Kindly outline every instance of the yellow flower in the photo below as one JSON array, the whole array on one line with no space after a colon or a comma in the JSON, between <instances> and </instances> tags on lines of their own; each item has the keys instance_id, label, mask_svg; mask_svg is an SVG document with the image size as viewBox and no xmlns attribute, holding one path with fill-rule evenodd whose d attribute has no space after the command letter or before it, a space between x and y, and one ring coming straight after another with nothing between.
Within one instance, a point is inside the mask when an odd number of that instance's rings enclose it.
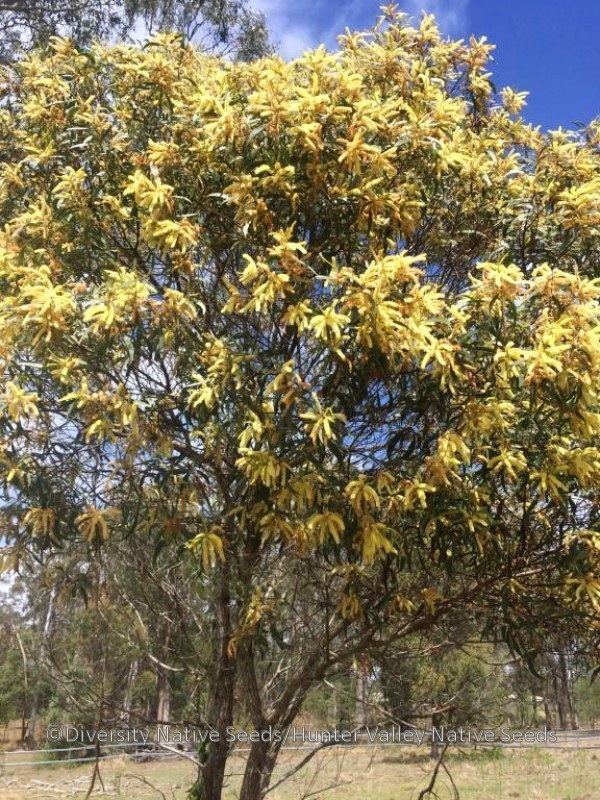
<instances>
[{"instance_id":1,"label":"yellow flower","mask_svg":"<svg viewBox=\"0 0 600 800\"><path fill-rule=\"evenodd\" d=\"M201 532L188 541L185 546L195 554L200 556L204 570L215 567L218 561L225 562L225 552L223 540L221 535L221 530L219 526L214 526L209 532Z\"/></svg>"},{"instance_id":2,"label":"yellow flower","mask_svg":"<svg viewBox=\"0 0 600 800\"><path fill-rule=\"evenodd\" d=\"M188 397L188 405L194 410L203 404L209 411L213 408L218 398L218 393L215 387L210 385L205 377L194 373L193 378L195 382L193 385L197 387L192 390Z\"/></svg>"},{"instance_id":3,"label":"yellow flower","mask_svg":"<svg viewBox=\"0 0 600 800\"><path fill-rule=\"evenodd\" d=\"M130 178L123 192L124 196L134 195L137 205L149 212L153 217L158 218L171 213L173 209L173 187L168 184L164 184L158 177L154 182L145 176L141 171L137 170Z\"/></svg>"},{"instance_id":4,"label":"yellow flower","mask_svg":"<svg viewBox=\"0 0 600 800\"><path fill-rule=\"evenodd\" d=\"M519 473L523 472L527 467L527 461L523 453L516 449L511 449L503 447L498 455L488 460L488 464L493 472L503 471L515 481Z\"/></svg>"},{"instance_id":5,"label":"yellow flower","mask_svg":"<svg viewBox=\"0 0 600 800\"><path fill-rule=\"evenodd\" d=\"M114 508L108 508L100 509L92 506L88 506L85 511L78 515L74 521L78 529L87 540L91 542L95 540L107 541L110 534L110 526L120 518L120 512Z\"/></svg>"},{"instance_id":6,"label":"yellow flower","mask_svg":"<svg viewBox=\"0 0 600 800\"><path fill-rule=\"evenodd\" d=\"M33 283L24 286L21 291L19 299L22 303L18 311L23 314L23 326L29 325L38 330L32 342L36 345L42 338L48 343L53 336L59 335L66 327L70 318L76 310L76 304L70 291L64 286L54 285L46 273L41 272Z\"/></svg>"},{"instance_id":7,"label":"yellow flower","mask_svg":"<svg viewBox=\"0 0 600 800\"><path fill-rule=\"evenodd\" d=\"M324 309L323 312L312 317L310 321L309 326L315 333L317 337L327 341L330 340L335 343L339 343L342 337L342 328L349 323L350 319L348 315L340 313L336 310L336 302L332 305Z\"/></svg>"},{"instance_id":8,"label":"yellow flower","mask_svg":"<svg viewBox=\"0 0 600 800\"><path fill-rule=\"evenodd\" d=\"M309 519L307 523L307 528L319 544L323 544L327 536L330 536L336 543L340 543L340 536L345 527L342 517L337 513L330 511L324 511L324 512L313 514Z\"/></svg>"},{"instance_id":9,"label":"yellow flower","mask_svg":"<svg viewBox=\"0 0 600 800\"><path fill-rule=\"evenodd\" d=\"M59 201L59 205L70 206L81 202L84 197L84 185L87 177L85 171L81 168L76 170L69 166L65 170L57 184L55 186L52 193Z\"/></svg>"},{"instance_id":10,"label":"yellow flower","mask_svg":"<svg viewBox=\"0 0 600 800\"><path fill-rule=\"evenodd\" d=\"M345 423L346 419L345 415L338 412L334 412L332 408L323 408L317 396L313 394L313 398L315 405L315 410L300 414L300 418L310 423L310 437L315 447L319 441L322 444L326 444L329 440L337 438L334 429L337 422Z\"/></svg>"},{"instance_id":11,"label":"yellow flower","mask_svg":"<svg viewBox=\"0 0 600 800\"><path fill-rule=\"evenodd\" d=\"M236 465L246 476L252 484L260 483L267 487L272 488L281 485L285 485L289 468L286 462L280 460L272 453L268 451L257 451L242 447L238 450L242 455L237 459Z\"/></svg>"},{"instance_id":12,"label":"yellow flower","mask_svg":"<svg viewBox=\"0 0 600 800\"><path fill-rule=\"evenodd\" d=\"M415 479L408 482L403 493L403 504L406 509L413 509L417 504L422 508L427 508L427 495L436 492L436 487L426 482Z\"/></svg>"},{"instance_id":13,"label":"yellow flower","mask_svg":"<svg viewBox=\"0 0 600 800\"><path fill-rule=\"evenodd\" d=\"M54 530L56 515L54 509L36 507L29 510L25 515L23 520L25 525L31 527L33 534L47 536L52 534Z\"/></svg>"},{"instance_id":14,"label":"yellow flower","mask_svg":"<svg viewBox=\"0 0 600 800\"><path fill-rule=\"evenodd\" d=\"M351 620L355 619L361 615L362 610L360 602L357 596L352 593L344 594L340 600L339 607L340 614L344 619Z\"/></svg>"},{"instance_id":15,"label":"yellow flower","mask_svg":"<svg viewBox=\"0 0 600 800\"><path fill-rule=\"evenodd\" d=\"M16 422L23 418L39 416L38 401L38 395L34 392L27 392L23 389L11 381L6 383L6 390L4 396L4 401L9 417Z\"/></svg>"},{"instance_id":16,"label":"yellow flower","mask_svg":"<svg viewBox=\"0 0 600 800\"><path fill-rule=\"evenodd\" d=\"M380 522L376 522L368 518L362 526L357 536L357 547L361 550L362 560L364 564L368 565L373 563L376 557L380 554L395 554L397 551L388 537L394 533L392 529Z\"/></svg>"},{"instance_id":17,"label":"yellow flower","mask_svg":"<svg viewBox=\"0 0 600 800\"><path fill-rule=\"evenodd\" d=\"M568 578L566 582L568 586L574 588L574 596L577 601L587 600L596 612L600 612L600 579L597 575L591 574Z\"/></svg>"},{"instance_id":18,"label":"yellow flower","mask_svg":"<svg viewBox=\"0 0 600 800\"><path fill-rule=\"evenodd\" d=\"M144 228L144 232L149 243L158 247L163 250L178 250L183 251L196 243L197 237L197 232L195 227L188 219L184 219L177 221L169 219L157 220L151 218L146 221Z\"/></svg>"},{"instance_id":19,"label":"yellow flower","mask_svg":"<svg viewBox=\"0 0 600 800\"><path fill-rule=\"evenodd\" d=\"M346 494L350 497L353 506L357 514L361 515L373 508L379 508L381 505L381 499L375 489L368 484L365 476L361 475L359 478L348 483L345 489Z\"/></svg>"}]
</instances>

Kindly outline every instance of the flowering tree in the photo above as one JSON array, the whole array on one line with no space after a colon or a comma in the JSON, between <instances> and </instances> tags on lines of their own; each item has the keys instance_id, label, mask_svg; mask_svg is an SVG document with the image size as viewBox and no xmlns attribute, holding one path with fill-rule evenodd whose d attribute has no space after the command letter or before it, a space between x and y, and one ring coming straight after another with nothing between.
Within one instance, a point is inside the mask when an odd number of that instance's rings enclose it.
<instances>
[{"instance_id":1,"label":"flowering tree","mask_svg":"<svg viewBox=\"0 0 600 800\"><path fill-rule=\"evenodd\" d=\"M201 752L195 797L220 798L228 750L225 729L247 714L256 730L291 724L311 687L365 648L428 630L441 619L463 613L496 626L515 645L523 628L569 619L573 630L598 632L600 535L597 527L600 346L597 263L600 196L598 132L542 134L517 116L524 97L507 89L496 99L486 68L490 45L443 41L429 16L415 30L391 10L374 32L343 36L338 54L319 48L288 64L273 56L248 65L212 58L162 34L141 49L122 46L77 51L63 39L4 73L1 118L0 332L2 372L0 476L5 492L5 566L17 566L39 551L75 552L94 560L115 541L148 541L148 556L162 541L182 546L204 598L212 668L202 721L222 735ZM269 740L253 743L240 796L248 800L263 797L281 744ZM259 656L268 648L278 655L265 666Z\"/></svg>"}]
</instances>

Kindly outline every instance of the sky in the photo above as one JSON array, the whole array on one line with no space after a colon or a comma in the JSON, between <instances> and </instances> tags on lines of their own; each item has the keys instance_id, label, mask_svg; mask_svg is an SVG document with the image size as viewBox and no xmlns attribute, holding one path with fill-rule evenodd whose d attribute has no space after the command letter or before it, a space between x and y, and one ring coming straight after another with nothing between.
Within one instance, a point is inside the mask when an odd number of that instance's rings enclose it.
<instances>
[{"instance_id":1,"label":"sky","mask_svg":"<svg viewBox=\"0 0 600 800\"><path fill-rule=\"evenodd\" d=\"M492 65L493 81L498 89L507 86L530 93L524 115L531 122L544 128L572 128L590 121L600 113L600 0L398 0L398 7L418 19L422 10L435 13L443 33L454 38L467 38L471 35L484 36L496 46ZM294 57L306 49L323 42L330 47L335 46L337 36L347 27L360 30L371 26L378 16L381 0L252 0L250 4L264 12L280 52L286 57Z\"/></svg>"}]
</instances>

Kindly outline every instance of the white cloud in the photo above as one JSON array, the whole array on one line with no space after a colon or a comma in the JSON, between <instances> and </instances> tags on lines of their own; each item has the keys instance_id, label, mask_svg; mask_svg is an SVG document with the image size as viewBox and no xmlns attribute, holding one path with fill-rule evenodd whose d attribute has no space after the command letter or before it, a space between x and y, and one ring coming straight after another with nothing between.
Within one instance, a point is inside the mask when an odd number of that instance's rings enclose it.
<instances>
[{"instance_id":1,"label":"white cloud","mask_svg":"<svg viewBox=\"0 0 600 800\"><path fill-rule=\"evenodd\" d=\"M363 29L373 23L379 14L380 3L375 0L350 0L336 5L317 0L251 0L251 6L265 14L273 39L278 45L280 54L286 58L293 58L307 49L322 43L335 48L336 38L346 27ZM467 24L469 0L399 0L398 6L417 21L423 11L435 14L442 31L447 34L457 36L464 35Z\"/></svg>"},{"instance_id":2,"label":"white cloud","mask_svg":"<svg viewBox=\"0 0 600 800\"><path fill-rule=\"evenodd\" d=\"M287 30L284 28L279 36L275 36L279 52L285 58L293 58L299 55L303 52L314 47L319 43L307 28L299 28L296 26Z\"/></svg>"},{"instance_id":3,"label":"white cloud","mask_svg":"<svg viewBox=\"0 0 600 800\"><path fill-rule=\"evenodd\" d=\"M251 4L257 11L261 11L265 16L274 41L279 51L284 58L293 58L316 44L314 33L309 26L298 22L296 13L300 4L289 0L252 0Z\"/></svg>"}]
</instances>

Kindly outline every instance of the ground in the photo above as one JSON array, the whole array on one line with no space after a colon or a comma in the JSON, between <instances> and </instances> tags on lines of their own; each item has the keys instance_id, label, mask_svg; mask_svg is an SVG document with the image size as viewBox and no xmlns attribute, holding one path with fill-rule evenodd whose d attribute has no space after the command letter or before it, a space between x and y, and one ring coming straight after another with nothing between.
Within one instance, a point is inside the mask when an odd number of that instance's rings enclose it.
<instances>
[{"instance_id":1,"label":"ground","mask_svg":"<svg viewBox=\"0 0 600 800\"><path fill-rule=\"evenodd\" d=\"M445 761L462 800L515 800L600 800L600 740L596 738L569 749L531 747L508 750L471 748L450 752ZM269 793L271 800L416 800L420 792L428 783L432 768L426 749L408 746L357 747L324 750L292 779ZM123 800L183 800L193 777L194 765L180 758L141 763L127 757L118 756L102 762L101 772L104 788L97 784L92 798L119 798ZM48 800L61 797L83 800L88 790L91 769L89 764L74 766L9 767L10 758L5 758L0 773L0 800ZM235 800L243 763L242 757L235 757L230 765L232 773L225 794L226 800ZM436 789L438 800L454 800L450 778L441 770ZM276 771L273 785L306 753L286 753Z\"/></svg>"}]
</instances>

